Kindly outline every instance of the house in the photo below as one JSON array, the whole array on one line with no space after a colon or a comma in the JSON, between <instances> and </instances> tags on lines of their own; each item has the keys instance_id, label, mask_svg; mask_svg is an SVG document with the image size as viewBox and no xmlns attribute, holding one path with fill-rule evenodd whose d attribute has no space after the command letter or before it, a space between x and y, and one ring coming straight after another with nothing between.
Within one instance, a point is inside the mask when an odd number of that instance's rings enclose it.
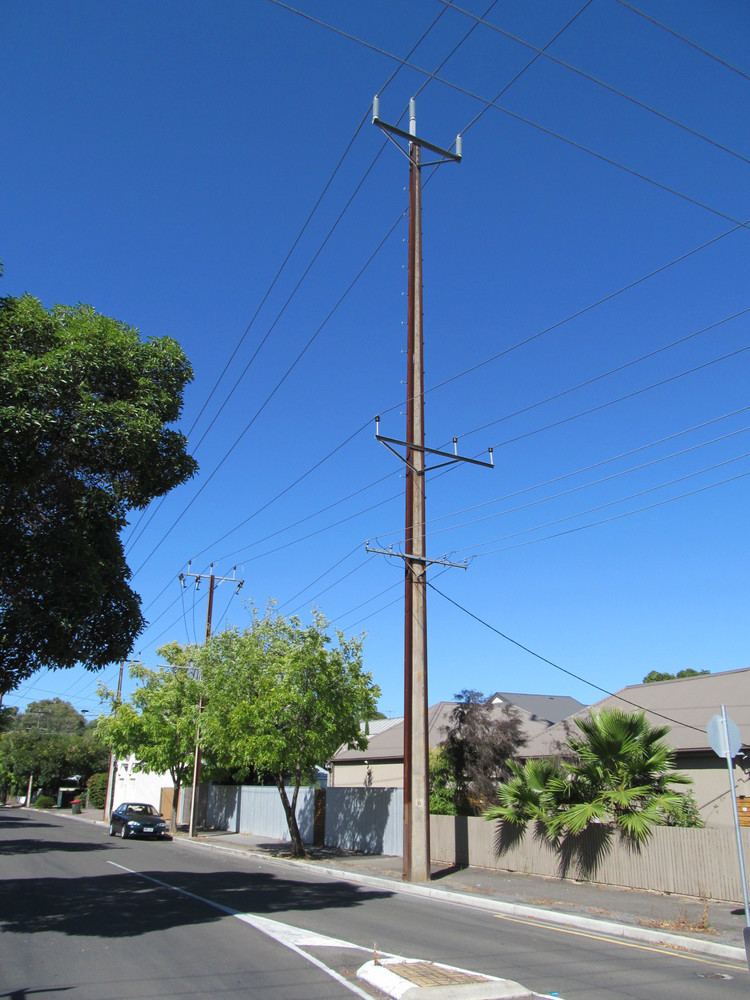
<instances>
[{"instance_id":1,"label":"house","mask_svg":"<svg viewBox=\"0 0 750 1000\"><path fill-rule=\"evenodd\" d=\"M619 708L626 711L644 710L652 725L667 725L671 728L664 740L676 751L676 768L693 780L692 790L707 826L727 826L733 823L726 760L717 756L711 748L707 734L708 721L725 705L729 715L739 728L743 746L750 746L750 667L718 673L629 686L591 706L580 710L534 736L522 750L525 759L558 755L570 732L578 732L572 720L605 708ZM747 796L748 815L750 815L750 753L735 759L734 772L738 795Z\"/></svg>"},{"instance_id":2,"label":"house","mask_svg":"<svg viewBox=\"0 0 750 1000\"><path fill-rule=\"evenodd\" d=\"M403 764L404 730L403 717L369 722L370 739L367 749L363 751L342 746L332 758L329 787L403 787ZM514 707L521 718L523 729L528 741L567 715L584 707L579 701L565 696L535 695L497 692L488 699L500 719L506 707ZM442 701L429 707L427 721L429 751L433 750L443 742L456 702Z\"/></svg>"}]
</instances>

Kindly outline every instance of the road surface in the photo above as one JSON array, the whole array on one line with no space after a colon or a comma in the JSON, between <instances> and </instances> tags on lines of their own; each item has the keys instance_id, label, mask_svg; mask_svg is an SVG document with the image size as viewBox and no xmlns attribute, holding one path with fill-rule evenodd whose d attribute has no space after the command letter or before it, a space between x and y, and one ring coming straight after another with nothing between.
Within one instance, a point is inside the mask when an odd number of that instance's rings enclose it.
<instances>
[{"instance_id":1,"label":"road surface","mask_svg":"<svg viewBox=\"0 0 750 1000\"><path fill-rule=\"evenodd\" d=\"M313 869L179 843L111 840L105 828L44 813L2 809L0 827L0 999L59 998L63 1000L120 1000L126 998L269 998L273 1000L347 1000L370 989L356 979L356 969L376 951L439 962L518 981L540 993L556 992L565 1000L718 1000L747 996L750 978L742 964L673 953L661 948L616 941L572 928L554 928L461 905L409 896L334 879Z\"/></svg>"}]
</instances>

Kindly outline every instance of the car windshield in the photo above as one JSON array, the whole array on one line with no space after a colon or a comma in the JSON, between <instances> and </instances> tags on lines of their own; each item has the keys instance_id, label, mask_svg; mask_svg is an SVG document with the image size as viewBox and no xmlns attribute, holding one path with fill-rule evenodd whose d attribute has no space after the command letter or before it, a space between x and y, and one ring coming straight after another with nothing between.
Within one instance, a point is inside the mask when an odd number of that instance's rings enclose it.
<instances>
[{"instance_id":1,"label":"car windshield","mask_svg":"<svg viewBox=\"0 0 750 1000\"><path fill-rule=\"evenodd\" d=\"M129 805L127 811L132 814L148 816L157 816L158 813L153 806L147 804L135 803Z\"/></svg>"}]
</instances>

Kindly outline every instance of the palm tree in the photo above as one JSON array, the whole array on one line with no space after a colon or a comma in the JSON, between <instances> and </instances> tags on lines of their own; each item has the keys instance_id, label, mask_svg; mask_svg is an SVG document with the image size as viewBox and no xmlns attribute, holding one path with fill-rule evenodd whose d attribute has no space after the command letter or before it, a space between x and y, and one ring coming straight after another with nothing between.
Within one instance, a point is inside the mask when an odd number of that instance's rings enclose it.
<instances>
[{"instance_id":1,"label":"palm tree","mask_svg":"<svg viewBox=\"0 0 750 1000\"><path fill-rule=\"evenodd\" d=\"M683 798L681 793L672 789L672 784L690 784L690 779L674 770L674 752L663 740L670 727L651 725L643 712L628 713L617 709L604 709L585 718L574 720L582 735L567 739L572 760L529 761L522 767L514 765L512 779L497 789L500 805L486 812L487 819L499 819L521 827L534 820L549 840L556 841L568 834L576 835L593 825L605 825L637 844L645 843L655 826L664 824Z\"/></svg>"}]
</instances>

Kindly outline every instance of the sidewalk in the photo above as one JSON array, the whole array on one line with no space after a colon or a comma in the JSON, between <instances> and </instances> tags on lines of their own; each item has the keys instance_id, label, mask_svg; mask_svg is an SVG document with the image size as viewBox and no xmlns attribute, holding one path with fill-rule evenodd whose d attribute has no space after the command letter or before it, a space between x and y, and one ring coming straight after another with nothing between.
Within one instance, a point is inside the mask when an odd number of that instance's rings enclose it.
<instances>
[{"instance_id":1,"label":"sidewalk","mask_svg":"<svg viewBox=\"0 0 750 1000\"><path fill-rule=\"evenodd\" d=\"M292 859L289 843L259 836L203 830L193 841L183 832L177 833L176 842L200 849L217 849L273 859L281 863L300 865L365 884L377 883L395 891L431 897L586 930L655 945L660 943L687 952L746 962L743 941L744 911L739 903L709 902L681 896L477 868L447 868L434 865L431 883L414 885L402 881L401 857L353 854L336 849L310 847L307 860ZM85 810L77 819L102 823L102 810ZM54 815L68 814L66 810L54 810Z\"/></svg>"}]
</instances>

